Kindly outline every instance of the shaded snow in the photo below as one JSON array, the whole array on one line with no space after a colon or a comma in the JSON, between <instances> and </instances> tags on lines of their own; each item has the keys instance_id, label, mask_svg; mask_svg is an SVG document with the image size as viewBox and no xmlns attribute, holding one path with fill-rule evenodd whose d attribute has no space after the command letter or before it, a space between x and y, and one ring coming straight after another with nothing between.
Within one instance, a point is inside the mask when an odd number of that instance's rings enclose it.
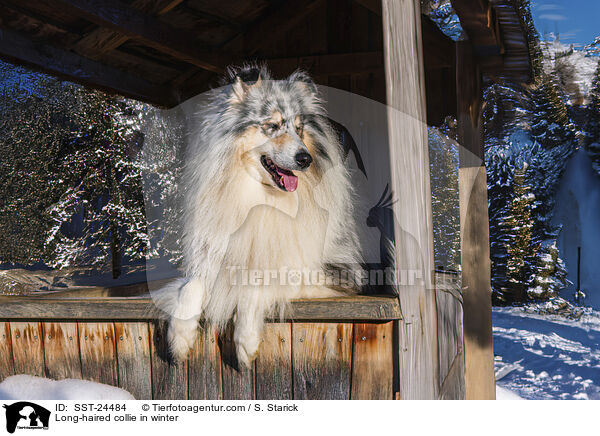
<instances>
[{"instance_id":1,"label":"shaded snow","mask_svg":"<svg viewBox=\"0 0 600 436\"><path fill-rule=\"evenodd\" d=\"M565 298L569 298L573 295L577 281L577 265L578 247L581 247L581 287L585 292L586 296L583 303L596 309L600 309L600 268L597 267L600 257L600 177L593 168L591 160L584 149L579 149L571 158L563 175L557 195L553 223L562 227L558 236L558 246L561 258L565 261L568 272L568 278L573 284L561 293Z\"/></svg>"},{"instance_id":2,"label":"shaded snow","mask_svg":"<svg viewBox=\"0 0 600 436\"><path fill-rule=\"evenodd\" d=\"M579 320L572 320L559 316L534 314L525 312L523 308L513 307L493 308L493 326L496 379L499 386L507 389L526 399L600 399L600 312L588 309Z\"/></svg>"},{"instance_id":3,"label":"shaded snow","mask_svg":"<svg viewBox=\"0 0 600 436\"><path fill-rule=\"evenodd\" d=\"M55 380L27 375L16 375L7 378L0 383L0 400L128 400L135 399L130 393L122 389L107 385L85 380L71 379Z\"/></svg>"}]
</instances>

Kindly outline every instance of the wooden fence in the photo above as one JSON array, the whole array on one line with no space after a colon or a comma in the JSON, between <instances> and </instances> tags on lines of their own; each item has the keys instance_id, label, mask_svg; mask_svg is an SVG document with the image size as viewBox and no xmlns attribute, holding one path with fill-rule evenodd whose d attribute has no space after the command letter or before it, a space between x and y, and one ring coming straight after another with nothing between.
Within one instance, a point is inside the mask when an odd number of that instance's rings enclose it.
<instances>
[{"instance_id":1,"label":"wooden fence","mask_svg":"<svg viewBox=\"0 0 600 436\"><path fill-rule=\"evenodd\" d=\"M28 374L56 378L82 378L121 387L132 393L136 399L392 399L398 387L397 321L401 318L398 300L393 297L363 296L299 301L292 303L290 320L267 322L259 356L251 369L237 369L230 332L219 333L212 329L203 329L194 348L185 362L174 364L166 356L166 324L149 297L103 298L28 297L0 297L0 379L13 374Z\"/></svg>"}]
</instances>

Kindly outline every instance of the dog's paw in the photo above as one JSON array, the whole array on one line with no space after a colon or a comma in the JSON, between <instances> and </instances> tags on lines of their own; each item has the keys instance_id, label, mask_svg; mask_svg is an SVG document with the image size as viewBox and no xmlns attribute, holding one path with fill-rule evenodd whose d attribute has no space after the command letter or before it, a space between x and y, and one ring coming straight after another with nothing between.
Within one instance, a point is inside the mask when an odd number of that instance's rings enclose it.
<instances>
[{"instance_id":1,"label":"dog's paw","mask_svg":"<svg viewBox=\"0 0 600 436\"><path fill-rule=\"evenodd\" d=\"M171 354L174 360L180 362L186 359L190 349L193 347L195 342L198 337L198 320L194 318L186 320L182 320L177 318L171 318L168 330L167 337Z\"/></svg>"},{"instance_id":2,"label":"dog's paw","mask_svg":"<svg viewBox=\"0 0 600 436\"><path fill-rule=\"evenodd\" d=\"M250 368L253 362L258 355L261 339L260 333L252 332L245 332L239 333L236 331L234 335L234 340L236 347L236 351L238 362L247 368Z\"/></svg>"}]
</instances>

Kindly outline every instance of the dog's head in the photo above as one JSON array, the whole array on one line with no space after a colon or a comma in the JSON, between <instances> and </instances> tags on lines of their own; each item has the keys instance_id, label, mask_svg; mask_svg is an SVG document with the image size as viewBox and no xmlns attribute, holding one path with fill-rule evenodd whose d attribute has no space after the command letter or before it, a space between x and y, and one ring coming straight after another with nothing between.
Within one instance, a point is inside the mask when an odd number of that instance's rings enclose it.
<instances>
[{"instance_id":1,"label":"dog's head","mask_svg":"<svg viewBox=\"0 0 600 436\"><path fill-rule=\"evenodd\" d=\"M287 192L294 192L302 181L307 181L319 171L320 161L328 157L322 139L324 117L314 83L303 73L297 72L284 80L272 80L266 68L249 67L230 71L229 104L236 117L236 132L238 155L242 164L252 177L267 188Z\"/></svg>"}]
</instances>

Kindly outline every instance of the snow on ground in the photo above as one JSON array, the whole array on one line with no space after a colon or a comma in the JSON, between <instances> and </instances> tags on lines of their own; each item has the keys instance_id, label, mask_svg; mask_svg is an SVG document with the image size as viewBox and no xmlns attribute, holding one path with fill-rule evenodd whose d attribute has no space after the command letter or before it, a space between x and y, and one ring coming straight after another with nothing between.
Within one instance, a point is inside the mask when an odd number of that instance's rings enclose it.
<instances>
[{"instance_id":1,"label":"snow on ground","mask_svg":"<svg viewBox=\"0 0 600 436\"><path fill-rule=\"evenodd\" d=\"M27 375L16 375L7 378L0 383L0 400L129 400L134 398L130 393L122 389L107 385L84 380L72 379L55 380Z\"/></svg>"},{"instance_id":2,"label":"snow on ground","mask_svg":"<svg viewBox=\"0 0 600 436\"><path fill-rule=\"evenodd\" d=\"M525 399L600 399L600 312L588 308L579 320L573 320L557 315L544 315L528 313L521 307L495 308L493 310L493 324L495 363L497 385L510 391Z\"/></svg>"},{"instance_id":3,"label":"snow on ground","mask_svg":"<svg viewBox=\"0 0 600 436\"><path fill-rule=\"evenodd\" d=\"M525 400L513 392L505 388L501 387L497 385L496 388L496 400Z\"/></svg>"}]
</instances>

